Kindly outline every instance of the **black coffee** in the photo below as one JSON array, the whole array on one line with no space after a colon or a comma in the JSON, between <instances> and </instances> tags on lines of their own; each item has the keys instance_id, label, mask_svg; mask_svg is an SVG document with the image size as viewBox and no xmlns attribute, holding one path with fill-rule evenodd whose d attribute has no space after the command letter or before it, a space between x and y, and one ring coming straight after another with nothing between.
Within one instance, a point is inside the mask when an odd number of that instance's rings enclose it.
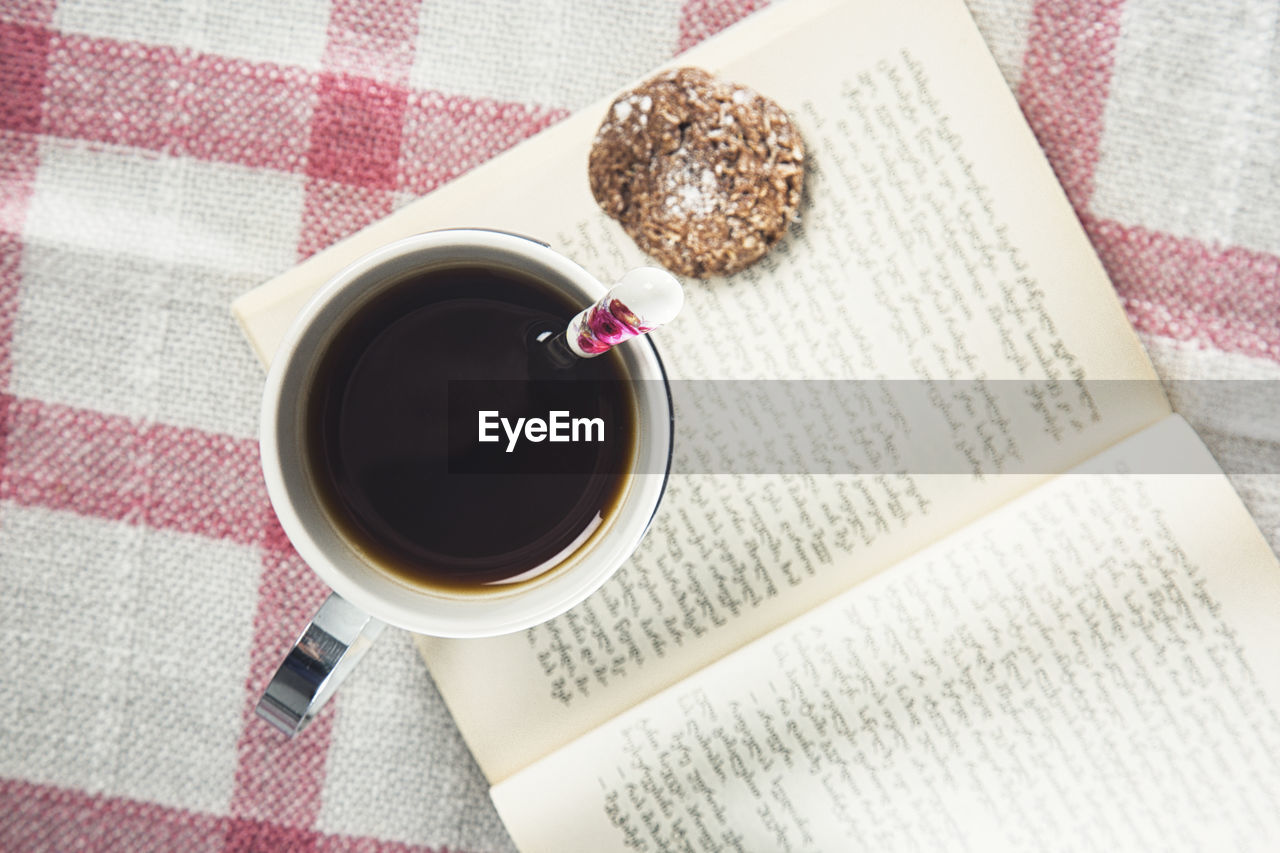
<instances>
[{"instance_id":1,"label":"black coffee","mask_svg":"<svg viewBox=\"0 0 1280 853\"><path fill-rule=\"evenodd\" d=\"M582 307L548 285L523 274L488 267L472 266L433 270L402 281L362 306L343 324L319 361L306 404L305 459L321 501L340 532L373 562L405 582L460 591L533 579L570 554L615 510L624 493L635 444L634 400L619 355L612 352L562 368L552 368L537 339L559 332ZM549 421L561 418L561 435L571 435L569 417L579 421L578 441L528 441L526 432L512 445L509 429L522 419ZM490 441L480 442L480 406L490 413Z\"/></svg>"}]
</instances>

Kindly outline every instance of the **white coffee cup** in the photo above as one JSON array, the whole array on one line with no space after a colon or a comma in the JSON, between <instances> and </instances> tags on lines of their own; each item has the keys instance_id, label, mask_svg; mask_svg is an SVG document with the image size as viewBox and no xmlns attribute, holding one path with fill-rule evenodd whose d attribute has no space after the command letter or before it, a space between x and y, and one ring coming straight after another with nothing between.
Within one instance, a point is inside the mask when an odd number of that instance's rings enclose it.
<instances>
[{"instance_id":1,"label":"white coffee cup","mask_svg":"<svg viewBox=\"0 0 1280 853\"><path fill-rule=\"evenodd\" d=\"M635 459L622 499L601 530L539 582L457 594L406 583L379 567L348 542L326 514L305 470L301 449L306 391L318 359L342 323L361 305L414 272L471 263L508 269L556 287L585 307L605 294L607 287L575 263L534 239L485 229L452 229L424 233L392 243L354 262L326 283L295 319L273 358L266 381L261 417L260 449L268 494L284 530L301 557L334 591L283 663L258 706L258 713L290 735L303 729L384 624L440 637L473 638L516 632L563 613L598 589L638 547L664 492L671 453L673 414L663 366L649 337L617 348L635 392Z\"/></svg>"}]
</instances>

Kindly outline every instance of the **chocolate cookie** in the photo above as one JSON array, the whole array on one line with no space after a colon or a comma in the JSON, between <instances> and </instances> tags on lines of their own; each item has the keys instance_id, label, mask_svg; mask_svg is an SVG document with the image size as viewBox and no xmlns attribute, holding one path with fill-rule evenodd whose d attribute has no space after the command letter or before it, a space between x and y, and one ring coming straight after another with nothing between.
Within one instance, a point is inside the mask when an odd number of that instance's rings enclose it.
<instances>
[{"instance_id":1,"label":"chocolate cookie","mask_svg":"<svg viewBox=\"0 0 1280 853\"><path fill-rule=\"evenodd\" d=\"M799 209L803 178L804 148L800 135L779 105L746 87L726 82L696 68L682 68L662 74L621 95L611 106L595 137L588 164L590 187L596 200L607 214L618 221L641 249L675 273L698 277L736 272L761 258L782 236Z\"/></svg>"}]
</instances>

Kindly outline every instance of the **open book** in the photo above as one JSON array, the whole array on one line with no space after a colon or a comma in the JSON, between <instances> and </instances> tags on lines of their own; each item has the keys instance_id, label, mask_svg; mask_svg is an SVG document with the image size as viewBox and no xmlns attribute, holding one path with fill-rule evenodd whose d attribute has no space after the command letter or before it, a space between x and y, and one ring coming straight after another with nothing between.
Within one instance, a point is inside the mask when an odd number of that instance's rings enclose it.
<instances>
[{"instance_id":1,"label":"open book","mask_svg":"<svg viewBox=\"0 0 1280 853\"><path fill-rule=\"evenodd\" d=\"M763 11L679 58L771 96L798 122L810 155L803 212L787 238L760 264L729 278L686 282L686 311L655 338L674 379L1048 379L1048 396L1024 395L1023 411L936 397L937 413L994 474L681 473L681 460L641 551L596 594L566 615L516 635L469 642L419 638L421 652L485 774L501 815L522 851L797 850L1072 847L1147 849L1280 844L1280 566L1209 454L1169 406L1094 254L961 0L790 0ZM391 240L436 227L477 225L539 236L608 283L646 259L589 196L586 154L605 103L573 117L238 299L234 312L264 363L307 297L347 262ZM1001 454L1049 460L1043 470L1000 475ZM1121 394L1091 393L1105 379L1137 380ZM676 411L681 422L715 424L716 411Z\"/></svg>"}]
</instances>

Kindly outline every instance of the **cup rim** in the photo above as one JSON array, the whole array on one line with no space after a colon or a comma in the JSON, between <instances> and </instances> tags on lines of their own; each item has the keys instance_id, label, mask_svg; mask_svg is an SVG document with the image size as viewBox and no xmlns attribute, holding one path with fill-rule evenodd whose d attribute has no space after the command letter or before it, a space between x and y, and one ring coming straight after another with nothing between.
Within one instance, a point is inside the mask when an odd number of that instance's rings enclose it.
<instances>
[{"instance_id":1,"label":"cup rim","mask_svg":"<svg viewBox=\"0 0 1280 853\"><path fill-rule=\"evenodd\" d=\"M267 371L260 420L259 449L268 496L285 533L304 562L339 595L377 619L413 632L443 637L487 637L519 631L561 614L596 591L636 549L655 515L670 472L675 417L666 372L652 338L628 343L623 356L633 380L662 379L663 394L650 392L651 381L636 381L637 433L635 472L662 471L630 474L627 491L606 530L575 563L551 574L545 581L492 593L448 594L406 584L357 555L320 513L312 511L310 522L296 504L307 504L308 496L299 494L302 471L288 469L280 433L301 419L283 410L287 387L309 363L305 344L324 334L316 331L318 322L335 311L348 310L382 272L382 280L395 280L390 267L420 257L426 262L473 253L494 252L508 259L524 259L595 300L608 289L594 276L541 241L507 232L478 228L452 228L418 234L390 243L354 261L327 281L296 315L281 341Z\"/></svg>"}]
</instances>

